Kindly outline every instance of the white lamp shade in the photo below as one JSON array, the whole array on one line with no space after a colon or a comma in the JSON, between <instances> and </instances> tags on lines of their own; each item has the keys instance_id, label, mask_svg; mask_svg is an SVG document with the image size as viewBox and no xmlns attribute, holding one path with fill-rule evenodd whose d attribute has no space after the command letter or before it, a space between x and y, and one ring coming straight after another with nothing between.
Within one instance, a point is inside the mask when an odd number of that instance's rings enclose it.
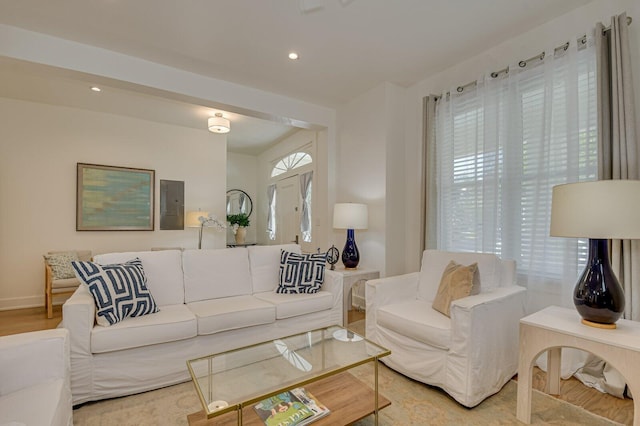
<instances>
[{"instance_id":1,"label":"white lamp shade","mask_svg":"<svg viewBox=\"0 0 640 426\"><path fill-rule=\"evenodd\" d=\"M562 237L579 237L595 239L640 239L640 180L603 180L559 185L553 188L552 201L550 235Z\"/></svg>"},{"instance_id":2,"label":"white lamp shade","mask_svg":"<svg viewBox=\"0 0 640 426\"><path fill-rule=\"evenodd\" d=\"M230 130L230 120L226 119L218 112L214 117L208 117L208 127L209 131L216 133L228 133Z\"/></svg>"},{"instance_id":3,"label":"white lamp shade","mask_svg":"<svg viewBox=\"0 0 640 426\"><path fill-rule=\"evenodd\" d=\"M205 211L189 211L191 212L187 212L186 219L185 223L187 227L200 227L201 225L199 218L200 217L208 218L209 214L209 212Z\"/></svg>"},{"instance_id":4,"label":"white lamp shade","mask_svg":"<svg viewBox=\"0 0 640 426\"><path fill-rule=\"evenodd\" d=\"M368 210L367 205L354 203L338 203L334 205L333 227L337 229L367 229L368 225Z\"/></svg>"}]
</instances>

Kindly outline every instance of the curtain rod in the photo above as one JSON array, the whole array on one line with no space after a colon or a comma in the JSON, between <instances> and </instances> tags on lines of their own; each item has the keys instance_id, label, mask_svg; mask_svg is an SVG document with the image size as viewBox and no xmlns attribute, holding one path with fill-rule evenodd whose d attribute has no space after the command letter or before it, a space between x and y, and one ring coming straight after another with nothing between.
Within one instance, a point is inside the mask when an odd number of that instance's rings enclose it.
<instances>
[{"instance_id":1,"label":"curtain rod","mask_svg":"<svg viewBox=\"0 0 640 426\"><path fill-rule=\"evenodd\" d=\"M529 62L533 60L543 60L545 56L545 52L544 51L539 54L531 57L525 60L519 61L518 65L522 68L526 67ZM457 87L456 90L458 93L462 93L466 89L470 87L474 86L478 83L475 80L466 84ZM492 78L496 78L503 73L508 74L509 72L509 66L508 66L500 70L491 72L490 75ZM555 52L562 50L566 51L571 43L567 42L562 45L555 48L554 51ZM586 44L586 35L584 35L578 39L577 38L577 42L581 44ZM628 16L626 20L629 26L632 22L632 18ZM610 30L610 26L604 28L602 32L606 32ZM436 100L439 99L440 96L436 96ZM451 94L447 91L447 95Z\"/></svg>"}]
</instances>

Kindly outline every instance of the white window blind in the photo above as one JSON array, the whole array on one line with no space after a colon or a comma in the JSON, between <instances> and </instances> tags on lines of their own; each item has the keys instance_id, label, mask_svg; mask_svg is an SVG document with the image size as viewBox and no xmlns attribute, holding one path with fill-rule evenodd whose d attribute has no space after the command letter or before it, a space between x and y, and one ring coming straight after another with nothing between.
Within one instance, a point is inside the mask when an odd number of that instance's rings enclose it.
<instances>
[{"instance_id":1,"label":"white window blind","mask_svg":"<svg viewBox=\"0 0 640 426\"><path fill-rule=\"evenodd\" d=\"M556 285L567 282L572 287L586 260L587 249L586 240L549 237L551 192L554 185L585 180L595 180L597 174L595 55L592 44L587 43L579 50L573 42L565 52L547 52L544 60L523 69L515 65L508 74L494 79L490 77L479 80L473 88L441 97L436 104L436 132L437 240L439 249L458 251L493 252L502 257L516 260L520 279L531 288L537 285Z\"/></svg>"}]
</instances>

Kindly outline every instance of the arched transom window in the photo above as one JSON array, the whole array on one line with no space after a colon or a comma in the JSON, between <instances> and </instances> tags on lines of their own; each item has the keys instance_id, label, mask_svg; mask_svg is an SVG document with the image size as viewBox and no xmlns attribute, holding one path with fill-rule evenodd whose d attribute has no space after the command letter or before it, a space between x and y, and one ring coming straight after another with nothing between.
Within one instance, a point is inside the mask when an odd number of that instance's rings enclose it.
<instances>
[{"instance_id":1,"label":"arched transom window","mask_svg":"<svg viewBox=\"0 0 640 426\"><path fill-rule=\"evenodd\" d=\"M312 157L308 153L302 152L295 152L285 157L278 161L272 170L271 177L275 177L282 174L302 166L312 163Z\"/></svg>"}]
</instances>

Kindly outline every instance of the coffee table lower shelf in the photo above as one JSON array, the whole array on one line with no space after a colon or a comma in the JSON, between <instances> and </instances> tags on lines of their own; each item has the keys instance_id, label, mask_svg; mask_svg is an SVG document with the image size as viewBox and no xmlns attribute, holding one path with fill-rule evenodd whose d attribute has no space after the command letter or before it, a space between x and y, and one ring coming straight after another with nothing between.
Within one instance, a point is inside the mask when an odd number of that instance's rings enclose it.
<instances>
[{"instance_id":1,"label":"coffee table lower shelf","mask_svg":"<svg viewBox=\"0 0 640 426\"><path fill-rule=\"evenodd\" d=\"M329 415L312 423L314 426L329 425L336 425L336 418L340 419L341 424L348 425L374 413L374 404L375 393L373 389L348 372L344 372L303 386L332 411ZM237 412L232 412L207 420L204 410L188 415L189 426L216 426L237 425ZM243 425L251 426L252 425L259 426L264 424L251 407L244 407L243 412ZM378 402L380 410L389 406L391 402L379 393Z\"/></svg>"}]
</instances>

